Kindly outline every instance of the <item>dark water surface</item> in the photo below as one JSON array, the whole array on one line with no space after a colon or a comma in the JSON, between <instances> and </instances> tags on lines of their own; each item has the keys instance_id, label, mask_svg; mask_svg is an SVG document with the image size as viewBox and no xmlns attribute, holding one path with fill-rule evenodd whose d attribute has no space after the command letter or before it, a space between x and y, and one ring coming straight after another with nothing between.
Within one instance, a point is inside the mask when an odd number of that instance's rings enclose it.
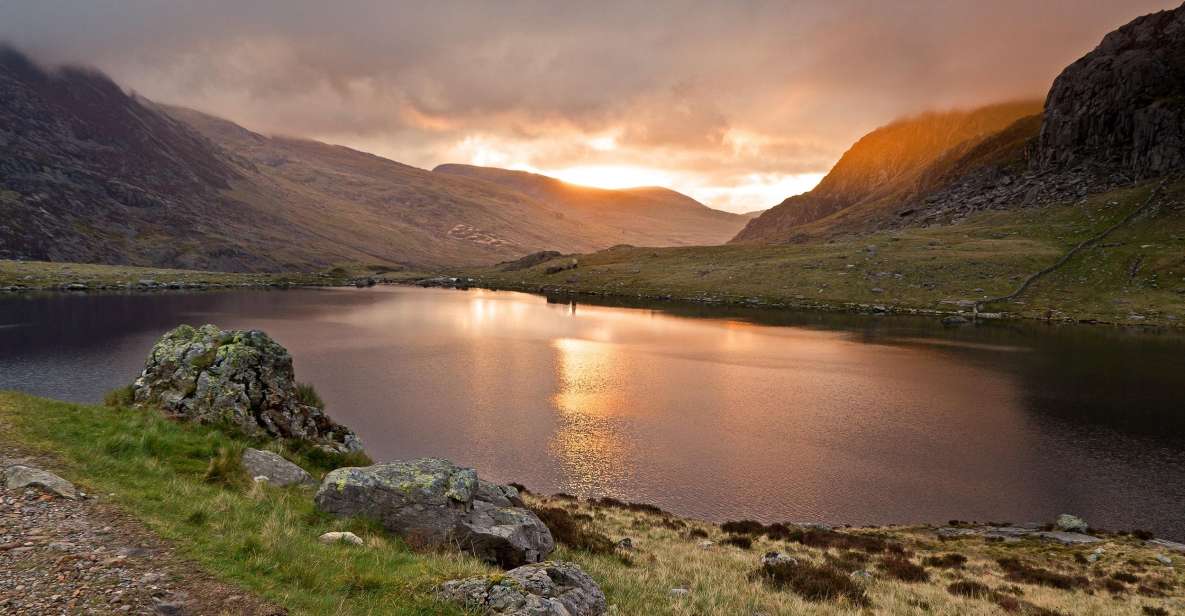
<instances>
[{"instance_id":1,"label":"dark water surface","mask_svg":"<svg viewBox=\"0 0 1185 616\"><path fill-rule=\"evenodd\" d=\"M651 502L681 514L707 518L878 523L965 519L1024 522L1073 511L1101 528L1142 528L1185 539L1185 340L1178 336L1097 328L1010 324L948 329L931 320L670 306L655 308L568 305L521 293L386 288L122 295L63 295L0 298L0 387L81 402L97 402L105 390L132 381L156 337L181 322L265 330L293 352L299 380L315 383L332 416L354 428L377 460L439 455L476 468L491 479L522 482L534 489Z\"/></svg>"}]
</instances>

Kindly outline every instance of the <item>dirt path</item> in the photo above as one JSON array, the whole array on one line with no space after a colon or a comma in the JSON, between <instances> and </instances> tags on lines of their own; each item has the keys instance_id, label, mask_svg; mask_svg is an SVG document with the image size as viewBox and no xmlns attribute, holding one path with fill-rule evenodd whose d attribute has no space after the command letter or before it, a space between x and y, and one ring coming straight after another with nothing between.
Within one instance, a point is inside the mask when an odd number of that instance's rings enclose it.
<instances>
[{"instance_id":1,"label":"dirt path","mask_svg":"<svg viewBox=\"0 0 1185 616\"><path fill-rule=\"evenodd\" d=\"M232 615L270 616L288 613L241 589L222 583L203 573L143 525L98 495L71 501L34 488L9 490L0 474L0 613L7 615L110 614L173 615ZM28 456L10 443L0 442L0 469L18 463L54 472L53 460Z\"/></svg>"}]
</instances>

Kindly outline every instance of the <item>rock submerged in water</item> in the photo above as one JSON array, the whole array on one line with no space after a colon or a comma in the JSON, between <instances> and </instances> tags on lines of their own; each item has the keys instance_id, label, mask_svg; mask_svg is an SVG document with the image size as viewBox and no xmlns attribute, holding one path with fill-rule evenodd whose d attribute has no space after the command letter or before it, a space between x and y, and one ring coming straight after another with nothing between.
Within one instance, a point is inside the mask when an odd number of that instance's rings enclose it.
<instances>
[{"instance_id":1,"label":"rock submerged in water","mask_svg":"<svg viewBox=\"0 0 1185 616\"><path fill-rule=\"evenodd\" d=\"M350 429L333 421L320 408L301 402L297 395L291 356L286 349L260 330L221 330L212 324L196 328L183 324L162 336L151 350L143 372L133 385L135 403L144 406L155 406L176 417L203 423L229 422L250 434L265 434L272 437L301 439L311 441L337 452L361 451L361 442Z\"/></svg>"},{"instance_id":2,"label":"rock submerged in water","mask_svg":"<svg viewBox=\"0 0 1185 616\"><path fill-rule=\"evenodd\" d=\"M536 515L524 507L515 489L481 480L473 469L464 468L442 459L426 458L416 460L337 469L326 475L315 497L318 509L340 516L365 516L378 521L388 530L397 534L416 547L456 545L482 559L508 568L543 561L553 550L555 544L550 532Z\"/></svg>"},{"instance_id":3,"label":"rock submerged in water","mask_svg":"<svg viewBox=\"0 0 1185 616\"><path fill-rule=\"evenodd\" d=\"M499 576L482 576L446 582L441 586L439 594L442 599L459 604L482 613L503 616L601 616L607 612L607 599L595 581L576 564L565 562L546 562L518 567Z\"/></svg>"}]
</instances>

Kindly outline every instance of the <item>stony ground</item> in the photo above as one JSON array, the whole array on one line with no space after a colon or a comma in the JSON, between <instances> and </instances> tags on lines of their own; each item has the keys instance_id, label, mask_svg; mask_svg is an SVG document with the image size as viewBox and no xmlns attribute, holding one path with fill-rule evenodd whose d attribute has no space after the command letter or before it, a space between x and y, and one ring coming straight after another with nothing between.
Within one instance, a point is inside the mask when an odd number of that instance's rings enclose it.
<instances>
[{"instance_id":1,"label":"stony ground","mask_svg":"<svg viewBox=\"0 0 1185 616\"><path fill-rule=\"evenodd\" d=\"M109 503L103 495L89 495L73 501L36 489L8 490L0 481L0 613L7 615L106 614L187 615L241 614L259 616L286 614L285 609L270 605L247 592L198 573L194 565L177 555L169 544ZM19 463L52 471L52 461L29 457L8 445L0 443L0 468Z\"/></svg>"}]
</instances>

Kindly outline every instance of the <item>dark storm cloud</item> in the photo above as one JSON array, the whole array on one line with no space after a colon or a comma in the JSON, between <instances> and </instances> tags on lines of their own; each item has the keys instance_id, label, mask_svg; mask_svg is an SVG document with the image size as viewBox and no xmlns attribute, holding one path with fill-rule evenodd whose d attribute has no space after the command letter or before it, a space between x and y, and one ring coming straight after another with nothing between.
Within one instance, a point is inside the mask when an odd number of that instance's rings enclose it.
<instances>
[{"instance_id":1,"label":"dark storm cloud","mask_svg":"<svg viewBox=\"0 0 1185 616\"><path fill-rule=\"evenodd\" d=\"M479 149L545 170L592 164L648 166L719 189L754 174L822 172L859 135L898 116L926 109L969 105L1020 97L1040 97L1060 68L1089 50L1108 31L1141 14L1172 6L1173 2L1150 0L1105 1L843 2L422 2L314 1L10 0L0 3L0 36L47 63L81 62L102 68L125 86L153 99L201 108L262 131L302 135L350 144L427 167ZM589 146L595 138L611 139L613 148Z\"/></svg>"}]
</instances>

